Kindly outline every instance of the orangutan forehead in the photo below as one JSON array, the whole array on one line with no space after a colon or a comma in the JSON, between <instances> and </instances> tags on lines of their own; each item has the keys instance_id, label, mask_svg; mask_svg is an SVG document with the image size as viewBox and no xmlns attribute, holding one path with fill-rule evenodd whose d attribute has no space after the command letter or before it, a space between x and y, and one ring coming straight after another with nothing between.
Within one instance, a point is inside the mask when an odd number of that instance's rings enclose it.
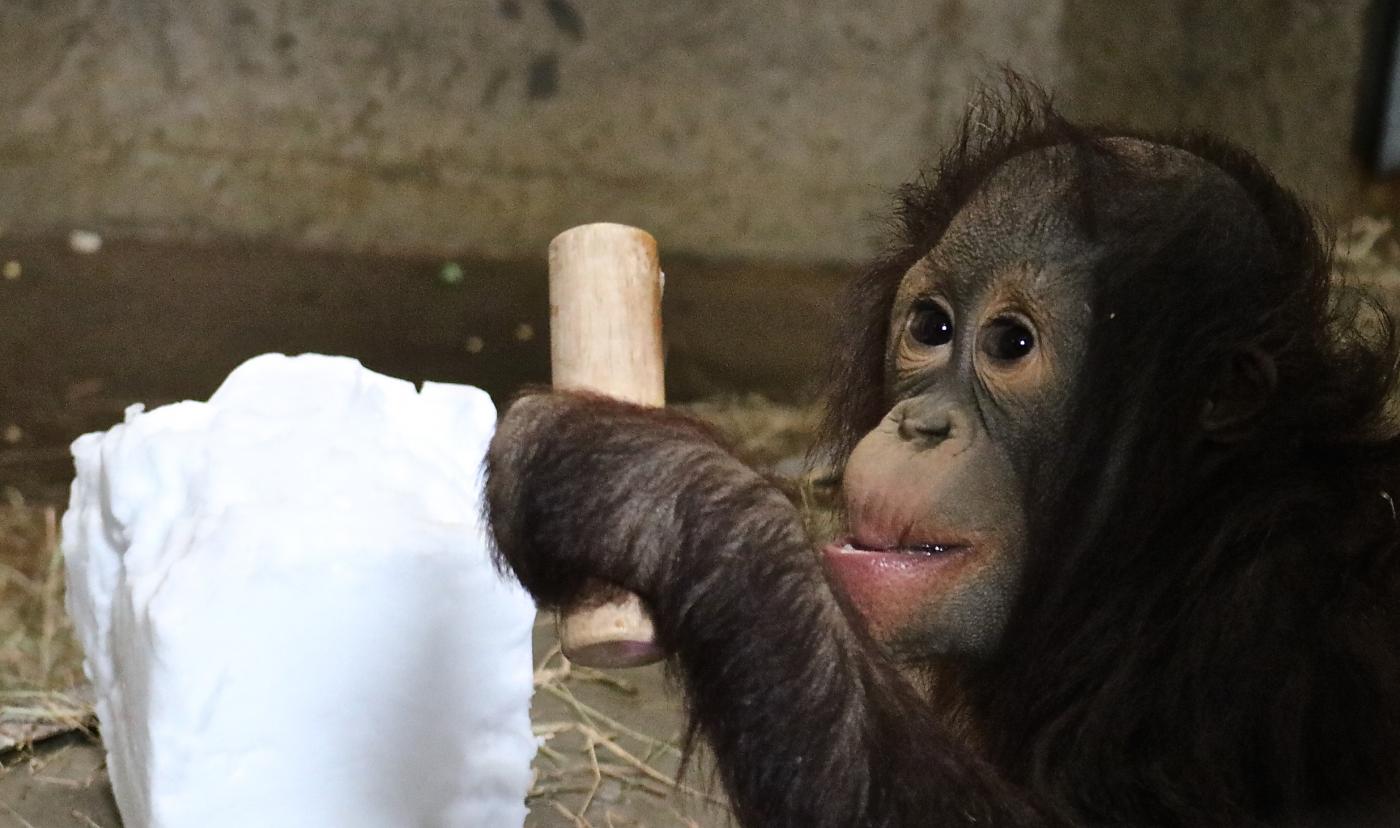
<instances>
[{"instance_id":1,"label":"orangutan forehead","mask_svg":"<svg viewBox=\"0 0 1400 828\"><path fill-rule=\"evenodd\" d=\"M1029 243L1056 246L1079 238L1074 217L1087 207L1106 217L1122 211L1139 213L1138 202L1150 192L1157 203L1205 204L1237 218L1256 211L1246 190L1221 168L1187 150L1142 139L1121 136L1096 139L1098 149L1063 143L1022 153L1005 161L986 179L946 229L945 237L993 232L999 236L1020 238Z\"/></svg>"}]
</instances>

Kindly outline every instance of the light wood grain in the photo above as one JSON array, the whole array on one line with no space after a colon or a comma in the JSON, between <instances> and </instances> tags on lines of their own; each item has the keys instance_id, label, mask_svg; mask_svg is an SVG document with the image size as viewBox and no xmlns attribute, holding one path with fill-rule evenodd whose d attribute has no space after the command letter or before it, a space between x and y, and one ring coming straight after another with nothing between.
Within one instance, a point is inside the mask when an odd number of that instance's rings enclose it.
<instances>
[{"instance_id":1,"label":"light wood grain","mask_svg":"<svg viewBox=\"0 0 1400 828\"><path fill-rule=\"evenodd\" d=\"M593 391L643 405L664 405L663 347L661 333L661 276L656 241L646 232L626 225L599 223L576 227L559 234L549 245L551 348L552 380L555 388ZM630 667L660 660L651 620L637 597L609 585L594 584L580 604L560 614L559 637L564 654L573 661L593 667Z\"/></svg>"}]
</instances>

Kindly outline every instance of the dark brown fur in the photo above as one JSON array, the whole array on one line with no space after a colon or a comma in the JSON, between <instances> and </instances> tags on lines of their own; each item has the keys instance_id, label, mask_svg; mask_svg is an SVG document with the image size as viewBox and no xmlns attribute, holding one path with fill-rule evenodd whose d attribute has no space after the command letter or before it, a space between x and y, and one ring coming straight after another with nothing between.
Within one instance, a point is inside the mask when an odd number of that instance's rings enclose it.
<instances>
[{"instance_id":1,"label":"dark brown fur","mask_svg":"<svg viewBox=\"0 0 1400 828\"><path fill-rule=\"evenodd\" d=\"M794 507L701 427L678 416L580 395L528 395L509 411L491 451L487 495L500 558L545 607L568 604L588 577L609 580L643 596L686 693L692 727L710 745L741 824L753 826L1389 824L1400 817L1400 574L1393 498L1400 495L1400 445L1382 413L1397 370L1395 339L1383 314L1365 328L1353 302L1335 302L1326 244L1307 211L1248 154L1209 137L1163 138L1069 124L1034 89L1014 83L1005 95L980 100L961 136L928 179L901 192L895 241L855 288L827 426L828 446L838 463L890 407L883 375L889 308L903 272L932 248L956 211L1003 161L1035 148L1068 143L1077 161L1058 173L1074 182L1081 228L1091 239L1109 221L1115 238L1090 276L1094 320L1068 430L1028 457L1030 545L1023 586L995 657L958 669L956 707L928 703L867 636L829 585ZM1278 367L1278 391L1249 427L1226 443L1201 450L1197 421L1224 359L1244 348L1259 349ZM1134 187L1133 171L1103 141L1130 134L1188 150L1219 168L1249 199L1212 199L1209 189ZM972 721L982 743L976 750L953 735L951 713Z\"/></svg>"}]
</instances>

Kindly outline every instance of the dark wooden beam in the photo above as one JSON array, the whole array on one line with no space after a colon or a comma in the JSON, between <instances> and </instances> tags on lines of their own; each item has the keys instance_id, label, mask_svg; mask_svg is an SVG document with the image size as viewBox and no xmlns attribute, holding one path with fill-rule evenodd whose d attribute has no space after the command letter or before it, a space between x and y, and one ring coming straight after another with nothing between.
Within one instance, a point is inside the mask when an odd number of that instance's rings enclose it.
<instances>
[{"instance_id":1,"label":"dark wooden beam","mask_svg":"<svg viewBox=\"0 0 1400 828\"><path fill-rule=\"evenodd\" d=\"M501 401L524 384L549 382L547 286L544 262L436 258L311 251L249 241L206 243L108 240L96 254L76 254L64 238L0 239L0 268L17 262L18 278L0 278L0 438L0 485L28 474L51 478L68 475L64 446L78 434L116 423L127 404L206 398L232 368L255 354L271 351L354 355L372 369L416 381L426 379L479 385ZM814 389L822 373L836 295L849 269L706 260L664 252L668 398L680 402L719 393L758 392L779 400L797 399Z\"/></svg>"}]
</instances>

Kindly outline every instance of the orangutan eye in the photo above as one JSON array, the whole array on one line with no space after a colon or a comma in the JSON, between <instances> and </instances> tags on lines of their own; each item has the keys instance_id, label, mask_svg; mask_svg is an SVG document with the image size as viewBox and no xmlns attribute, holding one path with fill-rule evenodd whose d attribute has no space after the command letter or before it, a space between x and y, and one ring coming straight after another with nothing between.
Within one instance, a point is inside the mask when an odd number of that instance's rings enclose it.
<instances>
[{"instance_id":1,"label":"orangutan eye","mask_svg":"<svg viewBox=\"0 0 1400 828\"><path fill-rule=\"evenodd\" d=\"M989 356L998 361L1013 361L1021 359L1030 354L1036 345L1034 335L1025 324L1015 318L1001 318L994 320L985 327L981 337L981 349Z\"/></svg>"},{"instance_id":2,"label":"orangutan eye","mask_svg":"<svg viewBox=\"0 0 1400 828\"><path fill-rule=\"evenodd\" d=\"M951 316L943 306L931 299L920 299L913 303L907 325L908 334L915 342L928 347L938 347L949 343L953 337L953 324Z\"/></svg>"}]
</instances>

